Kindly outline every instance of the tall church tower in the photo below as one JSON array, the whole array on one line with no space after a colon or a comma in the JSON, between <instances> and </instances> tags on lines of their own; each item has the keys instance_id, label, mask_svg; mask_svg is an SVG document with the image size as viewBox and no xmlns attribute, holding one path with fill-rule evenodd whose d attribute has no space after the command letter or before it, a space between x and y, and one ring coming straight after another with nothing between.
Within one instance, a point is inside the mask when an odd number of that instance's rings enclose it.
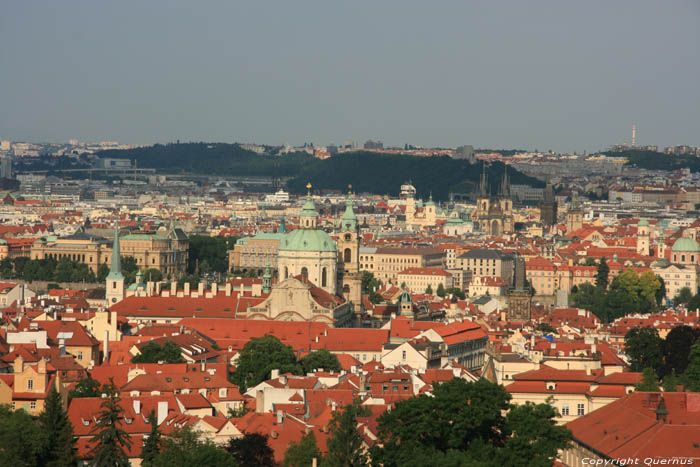
<instances>
[{"instance_id":1,"label":"tall church tower","mask_svg":"<svg viewBox=\"0 0 700 467\"><path fill-rule=\"evenodd\" d=\"M482 163L483 169L479 187L479 192L477 198L477 208L474 213L481 216L482 212L484 216L488 215L489 210L490 206L490 192L488 183L487 179L486 168L486 163L484 162Z\"/></svg>"},{"instance_id":2,"label":"tall church tower","mask_svg":"<svg viewBox=\"0 0 700 467\"><path fill-rule=\"evenodd\" d=\"M645 218L641 218L638 224L637 237L637 242L636 249L638 254L645 256L650 256L650 241L649 226L648 222Z\"/></svg>"},{"instance_id":3,"label":"tall church tower","mask_svg":"<svg viewBox=\"0 0 700 467\"><path fill-rule=\"evenodd\" d=\"M107 306L113 305L124 299L124 283L125 279L121 271L121 264L120 249L118 221L115 230L112 252L112 258L110 267L110 271L106 279L106 295Z\"/></svg>"},{"instance_id":4,"label":"tall church tower","mask_svg":"<svg viewBox=\"0 0 700 467\"><path fill-rule=\"evenodd\" d=\"M346 201L346 209L340 220L340 230L337 242L338 254L338 290L341 290L345 300L351 302L354 310L357 316L361 312L362 302L362 275L360 270L359 257L359 230L357 218L353 208L352 193L350 192Z\"/></svg>"},{"instance_id":5,"label":"tall church tower","mask_svg":"<svg viewBox=\"0 0 700 467\"><path fill-rule=\"evenodd\" d=\"M573 195L571 206L567 212L567 234L568 234L583 227L583 211L577 193Z\"/></svg>"},{"instance_id":6,"label":"tall church tower","mask_svg":"<svg viewBox=\"0 0 700 467\"><path fill-rule=\"evenodd\" d=\"M556 225L558 213L558 205L554 195L553 187L551 183L547 182L544 194L544 198L540 205L540 219L543 224L550 227Z\"/></svg>"}]
</instances>

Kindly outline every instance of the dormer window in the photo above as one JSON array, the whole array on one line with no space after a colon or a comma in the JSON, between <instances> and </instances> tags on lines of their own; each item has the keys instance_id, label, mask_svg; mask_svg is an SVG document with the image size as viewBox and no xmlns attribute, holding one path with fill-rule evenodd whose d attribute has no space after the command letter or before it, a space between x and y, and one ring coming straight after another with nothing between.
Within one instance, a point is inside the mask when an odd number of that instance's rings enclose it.
<instances>
[{"instance_id":1,"label":"dormer window","mask_svg":"<svg viewBox=\"0 0 700 467\"><path fill-rule=\"evenodd\" d=\"M554 382L547 382L546 385L547 390L551 391L556 390L556 383Z\"/></svg>"}]
</instances>

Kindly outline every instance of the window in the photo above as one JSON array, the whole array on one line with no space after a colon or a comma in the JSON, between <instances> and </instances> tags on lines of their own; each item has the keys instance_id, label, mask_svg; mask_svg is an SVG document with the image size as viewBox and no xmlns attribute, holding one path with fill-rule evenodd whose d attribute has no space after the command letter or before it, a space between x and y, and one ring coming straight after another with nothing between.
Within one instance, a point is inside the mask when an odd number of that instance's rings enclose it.
<instances>
[{"instance_id":1,"label":"window","mask_svg":"<svg viewBox=\"0 0 700 467\"><path fill-rule=\"evenodd\" d=\"M81 360L83 359L83 355L82 351L79 351L78 354L78 359Z\"/></svg>"},{"instance_id":2,"label":"window","mask_svg":"<svg viewBox=\"0 0 700 467\"><path fill-rule=\"evenodd\" d=\"M29 391L33 390L34 386L32 378L27 381L27 388Z\"/></svg>"},{"instance_id":3,"label":"window","mask_svg":"<svg viewBox=\"0 0 700 467\"><path fill-rule=\"evenodd\" d=\"M398 385L392 385L392 391L398 391Z\"/></svg>"},{"instance_id":4,"label":"window","mask_svg":"<svg viewBox=\"0 0 700 467\"><path fill-rule=\"evenodd\" d=\"M561 412L562 416L569 416L569 405L567 404L563 404L562 407Z\"/></svg>"},{"instance_id":5,"label":"window","mask_svg":"<svg viewBox=\"0 0 700 467\"><path fill-rule=\"evenodd\" d=\"M407 353L404 349L404 351L402 351L402 360L406 360Z\"/></svg>"},{"instance_id":6,"label":"window","mask_svg":"<svg viewBox=\"0 0 700 467\"><path fill-rule=\"evenodd\" d=\"M382 386L382 390L384 391L388 391L388 384L387 386L386 384Z\"/></svg>"},{"instance_id":7,"label":"window","mask_svg":"<svg viewBox=\"0 0 700 467\"><path fill-rule=\"evenodd\" d=\"M583 403L579 403L578 405L577 403L577 415L580 416L581 416L585 414L585 407Z\"/></svg>"}]
</instances>

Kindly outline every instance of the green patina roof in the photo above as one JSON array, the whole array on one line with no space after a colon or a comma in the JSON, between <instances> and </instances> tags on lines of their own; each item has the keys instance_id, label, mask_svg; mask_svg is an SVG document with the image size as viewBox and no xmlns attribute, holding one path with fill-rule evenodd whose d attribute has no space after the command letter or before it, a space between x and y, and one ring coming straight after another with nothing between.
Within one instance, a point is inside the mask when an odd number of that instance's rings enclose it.
<instances>
[{"instance_id":1,"label":"green patina roof","mask_svg":"<svg viewBox=\"0 0 700 467\"><path fill-rule=\"evenodd\" d=\"M646 218L643 218L639 221L638 226L649 226L649 224Z\"/></svg>"},{"instance_id":2,"label":"green patina roof","mask_svg":"<svg viewBox=\"0 0 700 467\"><path fill-rule=\"evenodd\" d=\"M127 240L168 240L168 237L156 234L150 235L152 234L129 234L121 238Z\"/></svg>"},{"instance_id":3,"label":"green patina roof","mask_svg":"<svg viewBox=\"0 0 700 467\"><path fill-rule=\"evenodd\" d=\"M316 211L315 206L310 196L308 196L306 201L302 208L302 210L300 216L303 217L315 217L319 214Z\"/></svg>"},{"instance_id":4,"label":"green patina roof","mask_svg":"<svg viewBox=\"0 0 700 467\"><path fill-rule=\"evenodd\" d=\"M700 247L697 242L691 238L681 237L675 242L672 248L672 252L687 252L696 253L700 252Z\"/></svg>"},{"instance_id":5,"label":"green patina roof","mask_svg":"<svg viewBox=\"0 0 700 467\"><path fill-rule=\"evenodd\" d=\"M4 245L7 244L7 241L3 239L0 239L0 245ZM36 241L33 243L37 243Z\"/></svg>"},{"instance_id":6,"label":"green patina roof","mask_svg":"<svg viewBox=\"0 0 700 467\"><path fill-rule=\"evenodd\" d=\"M265 233L260 233L251 238L257 240L283 240L286 234L282 232L273 233L263 232Z\"/></svg>"},{"instance_id":7,"label":"green patina roof","mask_svg":"<svg viewBox=\"0 0 700 467\"><path fill-rule=\"evenodd\" d=\"M115 225L115 232L113 241L112 258L110 265L110 270L107 278L115 280L124 280L124 277L121 272L121 267L120 244L118 224L117 222Z\"/></svg>"},{"instance_id":8,"label":"green patina roof","mask_svg":"<svg viewBox=\"0 0 700 467\"><path fill-rule=\"evenodd\" d=\"M305 251L332 252L336 252L336 242L325 232L320 230L304 229L297 229L285 235L280 244L279 251Z\"/></svg>"},{"instance_id":9,"label":"green patina roof","mask_svg":"<svg viewBox=\"0 0 700 467\"><path fill-rule=\"evenodd\" d=\"M349 197L346 201L346 209L344 213L341 218L341 230L357 230L357 218L354 212L352 199Z\"/></svg>"},{"instance_id":10,"label":"green patina roof","mask_svg":"<svg viewBox=\"0 0 700 467\"><path fill-rule=\"evenodd\" d=\"M243 245L247 244L248 238L249 237L245 237L238 239L236 242L237 245Z\"/></svg>"},{"instance_id":11,"label":"green patina roof","mask_svg":"<svg viewBox=\"0 0 700 467\"><path fill-rule=\"evenodd\" d=\"M446 224L453 225L463 225L464 223L464 221L462 219L454 217L451 217L447 219Z\"/></svg>"}]
</instances>

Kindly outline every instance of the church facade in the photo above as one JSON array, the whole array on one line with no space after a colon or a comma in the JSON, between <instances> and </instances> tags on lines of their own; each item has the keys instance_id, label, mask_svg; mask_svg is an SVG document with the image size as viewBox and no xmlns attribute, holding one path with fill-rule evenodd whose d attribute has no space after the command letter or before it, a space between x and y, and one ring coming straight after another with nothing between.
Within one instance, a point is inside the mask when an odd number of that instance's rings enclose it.
<instances>
[{"instance_id":1,"label":"church facade","mask_svg":"<svg viewBox=\"0 0 700 467\"><path fill-rule=\"evenodd\" d=\"M506 167L498 195L492 196L490 191L490 187L487 180L485 164L481 179L477 201L476 209L472 212L472 220L478 224L480 229L489 235L496 237L514 232L514 223L512 199L509 179Z\"/></svg>"}]
</instances>

